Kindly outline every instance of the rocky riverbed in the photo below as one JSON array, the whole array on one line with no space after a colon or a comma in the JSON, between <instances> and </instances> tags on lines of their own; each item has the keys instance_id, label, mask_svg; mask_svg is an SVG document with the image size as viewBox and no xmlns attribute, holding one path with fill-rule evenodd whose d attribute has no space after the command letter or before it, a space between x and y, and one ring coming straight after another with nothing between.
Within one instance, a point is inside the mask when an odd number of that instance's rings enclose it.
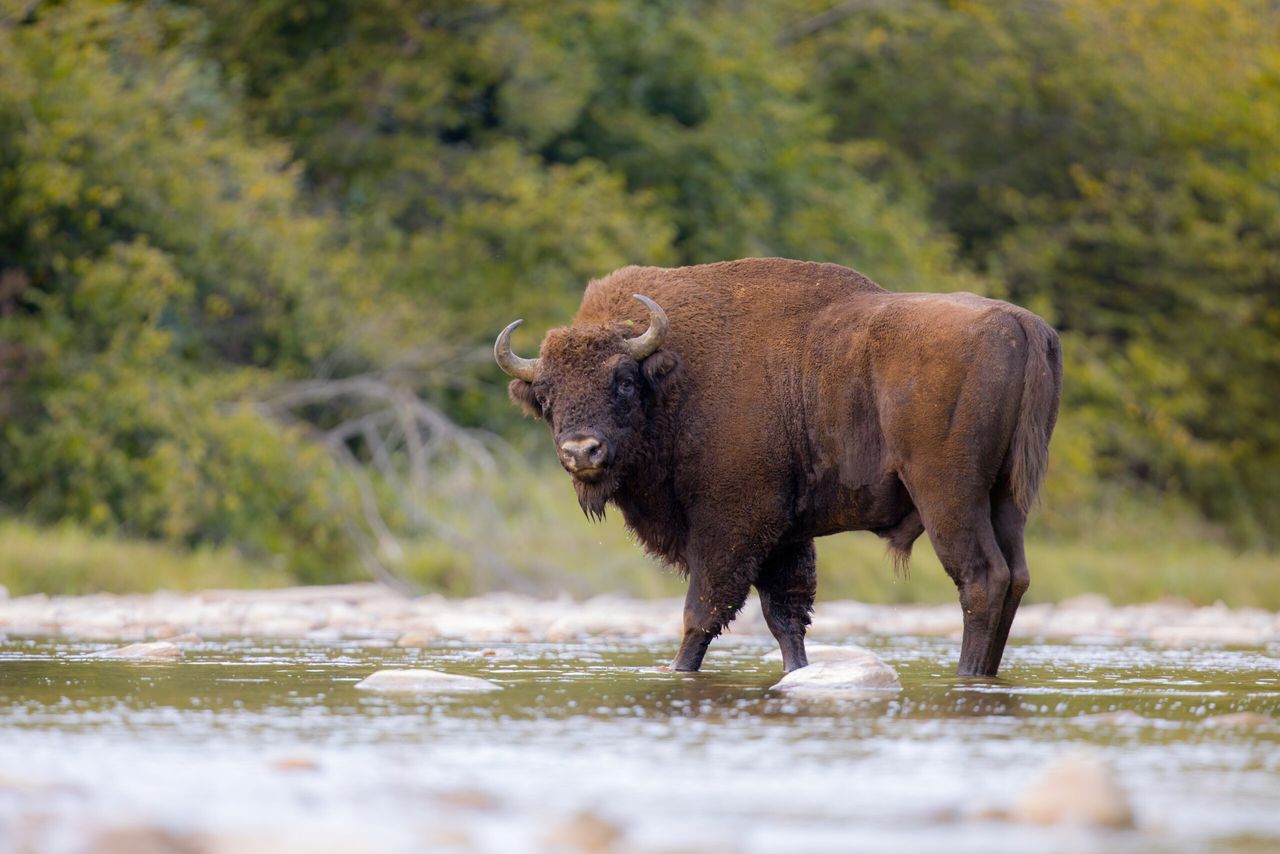
<instances>
[{"instance_id":1,"label":"rocky riverbed","mask_svg":"<svg viewBox=\"0 0 1280 854\"><path fill-rule=\"evenodd\" d=\"M1275 614L1172 602L1117 608L1096 597L1023 608L999 680L957 680L959 608L884 607L842 602L820 605L814 624L813 667L787 678L754 604L712 649L699 675L662 671L678 641L680 602L603 597L583 602L498 595L461 600L403 599L372 585L122 596L0 598L0 854L222 854L226 852L608 852L946 850L950 852L1275 850L1280 841L1280 648Z\"/></svg>"},{"instance_id":2,"label":"rocky riverbed","mask_svg":"<svg viewBox=\"0 0 1280 854\"><path fill-rule=\"evenodd\" d=\"M640 600L618 596L602 596L579 602L566 598L540 599L503 593L456 600L432 595L409 600L377 585L356 584L247 591L237 590L126 595L0 597L0 637L43 637L126 642L254 637L319 641L382 640L404 647L420 647L443 641L486 643L566 642L588 639L669 639L679 637L682 603L677 600ZM1280 641L1280 614L1257 609L1231 609L1221 605L1197 607L1179 600L1115 607L1102 596L1086 595L1056 604L1026 604L1020 609L1011 635L1016 639L1087 641L1099 643L1148 642L1169 647L1208 645L1252 647ZM841 601L818 604L809 636L816 641L878 636L961 637L961 614L957 605L891 606ZM769 637L756 605L750 602L730 629L733 636Z\"/></svg>"}]
</instances>

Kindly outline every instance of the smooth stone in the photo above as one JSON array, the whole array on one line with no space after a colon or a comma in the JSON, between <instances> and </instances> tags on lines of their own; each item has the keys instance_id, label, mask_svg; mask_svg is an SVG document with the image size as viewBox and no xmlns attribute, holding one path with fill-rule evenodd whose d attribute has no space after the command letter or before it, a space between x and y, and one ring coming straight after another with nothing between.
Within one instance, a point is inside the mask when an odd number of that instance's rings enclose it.
<instances>
[{"instance_id":1,"label":"smooth stone","mask_svg":"<svg viewBox=\"0 0 1280 854\"><path fill-rule=\"evenodd\" d=\"M1057 603L1057 609L1062 610L1075 610L1108 611L1113 607L1108 596L1096 593L1082 593L1062 600Z\"/></svg>"},{"instance_id":2,"label":"smooth stone","mask_svg":"<svg viewBox=\"0 0 1280 854\"><path fill-rule=\"evenodd\" d=\"M377 671L354 686L358 689L386 693L474 693L501 690L501 686L481 678L419 668L410 669Z\"/></svg>"},{"instance_id":3,"label":"smooth stone","mask_svg":"<svg viewBox=\"0 0 1280 854\"><path fill-rule=\"evenodd\" d=\"M674 609L667 615L644 615L622 610L612 612L597 608L560 616L549 624L543 633L543 640L552 643L564 643L596 638L634 638L671 636L677 632L679 611Z\"/></svg>"},{"instance_id":4,"label":"smooth stone","mask_svg":"<svg viewBox=\"0 0 1280 854\"><path fill-rule=\"evenodd\" d=\"M92 654L88 657L99 658L150 660L176 660L182 656L182 649L177 645L168 641L155 641L157 642L137 643L114 649Z\"/></svg>"},{"instance_id":5,"label":"smooth stone","mask_svg":"<svg viewBox=\"0 0 1280 854\"><path fill-rule=\"evenodd\" d=\"M290 772L309 772L319 770L319 764L314 758L308 755L299 754L279 757L271 762L271 767L276 770Z\"/></svg>"},{"instance_id":6,"label":"smooth stone","mask_svg":"<svg viewBox=\"0 0 1280 854\"><path fill-rule=\"evenodd\" d=\"M1229 646L1262 646L1275 637L1273 632L1257 626L1211 624L1182 625L1158 626L1151 630L1149 639L1160 644L1173 647L1183 647L1201 644L1207 644Z\"/></svg>"},{"instance_id":7,"label":"smooth stone","mask_svg":"<svg viewBox=\"0 0 1280 854\"><path fill-rule=\"evenodd\" d=\"M412 630L401 635L396 642L395 645L402 648L422 648L429 647L435 643L439 638L439 633L433 630Z\"/></svg>"},{"instance_id":8,"label":"smooth stone","mask_svg":"<svg viewBox=\"0 0 1280 854\"><path fill-rule=\"evenodd\" d=\"M437 793L435 797L436 802L448 808L481 811L486 811L495 809L500 805L495 796L486 791L478 789L459 789Z\"/></svg>"},{"instance_id":9,"label":"smooth stone","mask_svg":"<svg viewBox=\"0 0 1280 854\"><path fill-rule=\"evenodd\" d=\"M1050 763L1010 812L1008 817L1015 821L1040 825L1066 824L1117 829L1125 829L1134 827L1134 817L1127 795L1117 782L1108 766L1100 759L1090 753L1073 753Z\"/></svg>"},{"instance_id":10,"label":"smooth stone","mask_svg":"<svg viewBox=\"0 0 1280 854\"><path fill-rule=\"evenodd\" d=\"M193 835L176 833L162 828L145 826L130 827L114 827L103 830L91 841L87 849L95 854L196 854L209 850L202 839Z\"/></svg>"},{"instance_id":11,"label":"smooth stone","mask_svg":"<svg viewBox=\"0 0 1280 854\"><path fill-rule=\"evenodd\" d=\"M582 811L553 827L544 836L542 841L549 850L579 852L583 854L602 854L616 850L623 833L619 826L591 812Z\"/></svg>"},{"instance_id":12,"label":"smooth stone","mask_svg":"<svg viewBox=\"0 0 1280 854\"><path fill-rule=\"evenodd\" d=\"M1257 726L1263 726L1275 723L1275 719L1263 714L1252 712L1237 712L1218 715L1207 718L1203 721L1203 726L1210 728L1249 728Z\"/></svg>"},{"instance_id":13,"label":"smooth stone","mask_svg":"<svg viewBox=\"0 0 1280 854\"><path fill-rule=\"evenodd\" d=\"M1148 723L1147 718L1131 710L1117 710L1107 712L1079 715L1073 720L1080 723L1108 726L1142 726Z\"/></svg>"},{"instance_id":14,"label":"smooth stone","mask_svg":"<svg viewBox=\"0 0 1280 854\"><path fill-rule=\"evenodd\" d=\"M316 627L312 619L292 617L268 617L259 622L251 623L246 627L251 635L258 637L288 639L304 639L311 630Z\"/></svg>"},{"instance_id":15,"label":"smooth stone","mask_svg":"<svg viewBox=\"0 0 1280 854\"><path fill-rule=\"evenodd\" d=\"M808 696L831 696L897 692L901 690L899 678L894 670L873 653L862 649L863 656L843 660L818 662L788 673L773 688L795 695Z\"/></svg>"}]
</instances>

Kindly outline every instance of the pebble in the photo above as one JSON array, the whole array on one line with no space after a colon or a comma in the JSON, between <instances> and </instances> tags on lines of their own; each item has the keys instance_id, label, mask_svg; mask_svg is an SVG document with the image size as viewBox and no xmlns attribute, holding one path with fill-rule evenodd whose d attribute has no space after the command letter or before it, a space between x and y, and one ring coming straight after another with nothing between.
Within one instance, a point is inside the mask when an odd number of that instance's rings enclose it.
<instances>
[{"instance_id":1,"label":"pebble","mask_svg":"<svg viewBox=\"0 0 1280 854\"><path fill-rule=\"evenodd\" d=\"M824 696L855 695L869 693L888 693L900 691L901 685L895 671L871 651L855 647L849 647L850 653L843 659L817 662L786 674L773 688L795 695L808 696Z\"/></svg>"},{"instance_id":2,"label":"pebble","mask_svg":"<svg viewBox=\"0 0 1280 854\"><path fill-rule=\"evenodd\" d=\"M386 693L474 693L501 690L501 686L482 678L448 673L424 668L377 671L355 685L356 689Z\"/></svg>"},{"instance_id":3,"label":"pebble","mask_svg":"<svg viewBox=\"0 0 1280 854\"><path fill-rule=\"evenodd\" d=\"M1249 728L1259 726L1264 726L1275 723L1275 719L1263 714L1252 712L1237 712L1208 717L1203 722L1204 726L1210 728Z\"/></svg>"},{"instance_id":4,"label":"pebble","mask_svg":"<svg viewBox=\"0 0 1280 854\"><path fill-rule=\"evenodd\" d=\"M1105 712L1078 715L1074 721L1084 724L1090 724L1119 727L1142 726L1148 723L1147 718L1131 710L1118 710Z\"/></svg>"},{"instance_id":5,"label":"pebble","mask_svg":"<svg viewBox=\"0 0 1280 854\"><path fill-rule=\"evenodd\" d=\"M578 603L566 597L550 600L512 594L491 594L452 601L434 595L408 600L374 584L259 590L79 596L31 595L0 599L0 635L15 637L41 636L124 642L171 639L190 631L207 640L262 637L324 641L383 639L411 648L442 640L488 643L536 641L564 642L605 638L679 638L682 603L678 600L647 600L605 595ZM1115 643L1146 641L1172 647L1211 645L1252 647L1280 642L1280 615L1262 610L1215 605L1202 607L1167 600L1117 608L1098 595L1083 595L1059 603L1025 604L1013 626L1014 636L1064 640L1090 639ZM839 601L818 603L809 635L816 641L871 635L960 637L961 615L958 605L882 605ZM748 609L734 623L733 630L738 637L770 637L757 609Z\"/></svg>"},{"instance_id":6,"label":"pebble","mask_svg":"<svg viewBox=\"0 0 1280 854\"><path fill-rule=\"evenodd\" d=\"M432 630L415 630L403 634L396 640L395 646L403 648L420 648L429 647L438 640L439 634Z\"/></svg>"},{"instance_id":7,"label":"pebble","mask_svg":"<svg viewBox=\"0 0 1280 854\"><path fill-rule=\"evenodd\" d=\"M315 759L306 755L291 755L280 757L271 762L271 767L276 770L289 772L304 771L308 772L319 770L319 765Z\"/></svg>"},{"instance_id":8,"label":"pebble","mask_svg":"<svg viewBox=\"0 0 1280 854\"><path fill-rule=\"evenodd\" d=\"M584 811L576 814L560 824L550 829L542 838L547 849L554 852L582 852L582 854L601 854L615 850L622 836L622 830L615 824L591 812Z\"/></svg>"},{"instance_id":9,"label":"pebble","mask_svg":"<svg viewBox=\"0 0 1280 854\"><path fill-rule=\"evenodd\" d=\"M167 641L152 642L131 644L126 646L91 654L89 657L96 658L130 659L139 660L176 660L182 656L182 650L177 644Z\"/></svg>"},{"instance_id":10,"label":"pebble","mask_svg":"<svg viewBox=\"0 0 1280 854\"><path fill-rule=\"evenodd\" d=\"M93 854L203 854L208 849L199 839L191 835L176 833L156 827L139 826L135 827L114 827L103 830L90 843L88 849Z\"/></svg>"},{"instance_id":11,"label":"pebble","mask_svg":"<svg viewBox=\"0 0 1280 854\"><path fill-rule=\"evenodd\" d=\"M1134 827L1134 817L1127 795L1117 782L1108 766L1099 758L1091 753L1080 752L1067 755L1052 762L1007 815L1012 821L1040 825L1066 824L1115 829L1126 829Z\"/></svg>"},{"instance_id":12,"label":"pebble","mask_svg":"<svg viewBox=\"0 0 1280 854\"><path fill-rule=\"evenodd\" d=\"M495 810L499 805L498 801L491 793L477 789L460 789L441 792L435 796L435 800L441 805L455 809L482 811Z\"/></svg>"}]
</instances>

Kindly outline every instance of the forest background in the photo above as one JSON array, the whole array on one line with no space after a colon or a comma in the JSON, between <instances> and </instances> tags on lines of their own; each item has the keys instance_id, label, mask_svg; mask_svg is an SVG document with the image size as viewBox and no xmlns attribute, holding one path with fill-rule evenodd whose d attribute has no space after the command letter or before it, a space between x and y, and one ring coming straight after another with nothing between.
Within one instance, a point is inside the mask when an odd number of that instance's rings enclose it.
<instances>
[{"instance_id":1,"label":"forest background","mask_svg":"<svg viewBox=\"0 0 1280 854\"><path fill-rule=\"evenodd\" d=\"M970 290L1028 305L1063 333L1066 395L1042 505L1032 518L1032 600L1096 591L1125 602L1166 595L1280 609L1280 6L1263 0L1038 0L1029 3L805 0L401 2L397 0L190 0L186 2L0 2L0 580L13 594L348 581L372 575L454 595L481 591L673 593L680 582L645 559L615 517L595 527L581 517L542 427L519 420L488 350L502 325L524 316L517 349L531 355L542 329L569 321L586 281L629 263L676 265L766 254L847 263L894 290ZM864 533L821 540L823 593L883 601L952 601L951 585L923 547L910 579L895 579L878 540Z\"/></svg>"}]
</instances>

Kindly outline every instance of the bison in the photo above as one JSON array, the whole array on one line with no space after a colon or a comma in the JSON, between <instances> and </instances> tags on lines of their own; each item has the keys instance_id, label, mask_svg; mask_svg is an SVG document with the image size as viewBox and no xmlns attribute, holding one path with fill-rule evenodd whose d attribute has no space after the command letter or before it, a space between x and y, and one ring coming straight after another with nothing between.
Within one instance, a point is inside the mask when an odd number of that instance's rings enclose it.
<instances>
[{"instance_id":1,"label":"bison","mask_svg":"<svg viewBox=\"0 0 1280 854\"><path fill-rule=\"evenodd\" d=\"M589 284L572 325L548 331L536 360L515 356L509 343L518 319L497 336L494 358L512 379L508 395L525 413L549 423L561 465L570 473L583 512L598 519L612 502L647 551L677 567L688 580L682 642L671 669L696 672L711 641L733 620L754 585L787 672L807 665L804 640L816 591L814 537L866 529L886 539L896 566L905 567L913 543L925 530L958 591L964 623L958 670L960 676L995 676L1020 599L1030 584L1022 532L1041 480L1060 399L1062 361L1058 337L1048 324L1024 308L971 294L893 293L843 265L765 258L668 269L629 265Z\"/></svg>"}]
</instances>

